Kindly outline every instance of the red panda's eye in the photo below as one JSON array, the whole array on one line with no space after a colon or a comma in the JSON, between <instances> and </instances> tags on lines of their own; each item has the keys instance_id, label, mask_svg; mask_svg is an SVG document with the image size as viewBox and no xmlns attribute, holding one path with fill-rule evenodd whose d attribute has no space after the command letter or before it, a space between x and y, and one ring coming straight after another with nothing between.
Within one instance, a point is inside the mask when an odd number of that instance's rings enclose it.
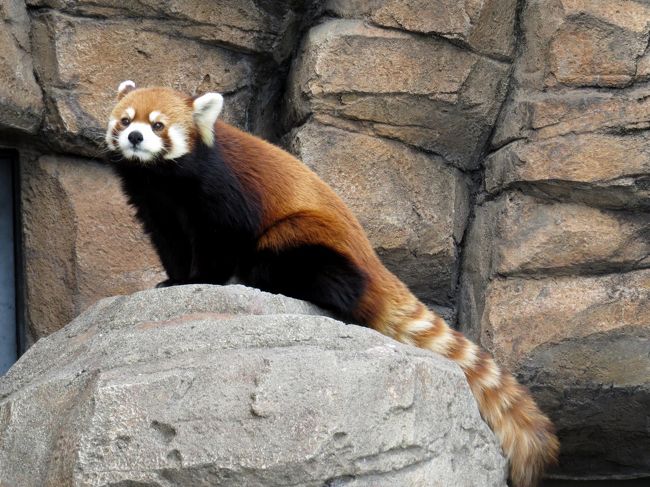
<instances>
[{"instance_id":1,"label":"red panda's eye","mask_svg":"<svg viewBox=\"0 0 650 487\"><path fill-rule=\"evenodd\" d=\"M155 122L152 126L152 127L155 131L159 131L163 129L164 128L164 124L160 122Z\"/></svg>"},{"instance_id":2,"label":"red panda's eye","mask_svg":"<svg viewBox=\"0 0 650 487\"><path fill-rule=\"evenodd\" d=\"M126 118L122 118L121 121L120 121L123 126L128 126L130 123L130 119L125 117Z\"/></svg>"}]
</instances>

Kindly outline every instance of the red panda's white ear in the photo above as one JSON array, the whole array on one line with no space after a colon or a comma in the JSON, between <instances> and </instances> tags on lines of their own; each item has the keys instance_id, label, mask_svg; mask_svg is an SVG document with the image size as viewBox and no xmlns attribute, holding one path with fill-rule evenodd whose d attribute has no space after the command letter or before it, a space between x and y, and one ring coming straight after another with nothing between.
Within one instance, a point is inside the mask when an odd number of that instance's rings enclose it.
<instances>
[{"instance_id":1,"label":"red panda's white ear","mask_svg":"<svg viewBox=\"0 0 650 487\"><path fill-rule=\"evenodd\" d=\"M214 125L223 107L223 96L218 93L207 93L193 100L193 117L202 139L207 146L212 146L214 141Z\"/></svg>"},{"instance_id":2,"label":"red panda's white ear","mask_svg":"<svg viewBox=\"0 0 650 487\"><path fill-rule=\"evenodd\" d=\"M122 99L128 93L136 88L136 86L134 82L130 80L126 80L121 83L118 88L117 93L117 99L118 101Z\"/></svg>"}]
</instances>

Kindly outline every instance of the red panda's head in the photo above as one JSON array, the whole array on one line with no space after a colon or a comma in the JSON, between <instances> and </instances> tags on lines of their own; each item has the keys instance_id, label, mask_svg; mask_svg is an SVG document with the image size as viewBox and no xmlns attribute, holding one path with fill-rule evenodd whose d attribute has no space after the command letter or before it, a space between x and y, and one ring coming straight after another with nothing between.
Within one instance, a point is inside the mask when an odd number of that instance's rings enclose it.
<instances>
[{"instance_id":1,"label":"red panda's head","mask_svg":"<svg viewBox=\"0 0 650 487\"><path fill-rule=\"evenodd\" d=\"M157 87L136 89L134 81L124 81L118 88L117 103L110 116L106 137L106 143L111 150L118 151L126 159L147 163L159 159L176 159L190 152L199 141L211 146L214 142L214 125L223 107L223 96L217 93L208 93L198 97L192 98L172 89Z\"/></svg>"}]
</instances>

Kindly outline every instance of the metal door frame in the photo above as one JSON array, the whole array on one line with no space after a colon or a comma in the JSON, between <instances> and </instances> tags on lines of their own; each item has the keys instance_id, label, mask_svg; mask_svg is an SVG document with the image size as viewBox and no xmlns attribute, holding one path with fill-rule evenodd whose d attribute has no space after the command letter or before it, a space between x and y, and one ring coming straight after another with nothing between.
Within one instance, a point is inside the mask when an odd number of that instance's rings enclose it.
<instances>
[{"instance_id":1,"label":"metal door frame","mask_svg":"<svg viewBox=\"0 0 650 487\"><path fill-rule=\"evenodd\" d=\"M23 312L23 291L22 236L20 217L20 193L18 155L16 151L10 150L0 149L0 158L4 163L9 160L9 176L11 179L4 188L8 187L11 194L9 199L11 207L9 211L12 216L10 227L13 233L9 238L13 248L8 249L13 258L13 299L15 314L13 322L15 329L15 358L17 359L24 351L26 345L25 340ZM11 290L12 283L10 281L9 285Z\"/></svg>"}]
</instances>

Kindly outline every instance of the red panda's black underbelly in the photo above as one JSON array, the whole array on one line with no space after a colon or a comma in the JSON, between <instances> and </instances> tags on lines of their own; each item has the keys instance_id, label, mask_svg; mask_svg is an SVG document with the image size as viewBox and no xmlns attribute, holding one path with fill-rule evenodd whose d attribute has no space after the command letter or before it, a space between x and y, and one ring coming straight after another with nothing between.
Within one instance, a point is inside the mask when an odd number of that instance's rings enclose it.
<instances>
[{"instance_id":1,"label":"red panda's black underbelly","mask_svg":"<svg viewBox=\"0 0 650 487\"><path fill-rule=\"evenodd\" d=\"M162 286L195 283L224 284L235 274L242 283L268 291L310 301L330 310L350 321L367 286L367 275L355 263L326 244L317 244L300 241L291 242L281 249L260 249L257 242L262 233L260 198L246 190L215 153L209 154L196 154L173 163L148 167L119 162L115 167L131 204L136 208L138 218L149 235L169 278Z\"/></svg>"}]
</instances>

